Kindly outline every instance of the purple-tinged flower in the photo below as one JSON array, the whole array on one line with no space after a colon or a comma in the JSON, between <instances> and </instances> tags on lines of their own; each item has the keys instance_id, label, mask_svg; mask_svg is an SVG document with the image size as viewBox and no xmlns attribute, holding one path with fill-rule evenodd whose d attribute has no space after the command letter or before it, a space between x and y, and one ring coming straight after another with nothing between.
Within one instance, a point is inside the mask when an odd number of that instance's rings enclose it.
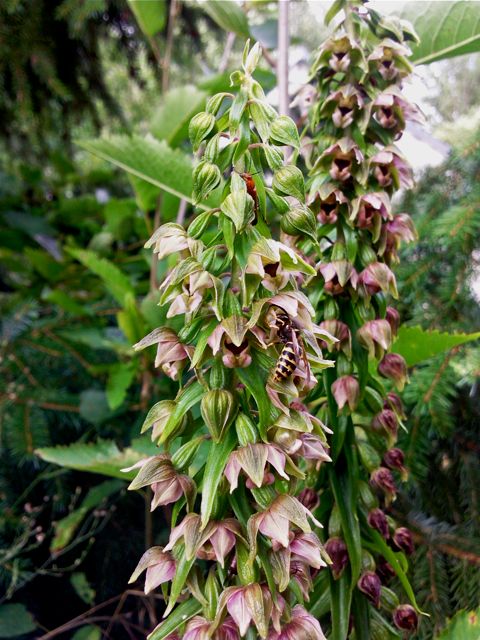
<instances>
[{"instance_id":1,"label":"purple-tinged flower","mask_svg":"<svg viewBox=\"0 0 480 640\"><path fill-rule=\"evenodd\" d=\"M185 365L187 360L192 358L194 347L182 344L177 335L172 329L164 327L153 331L140 341L133 346L134 350L140 350L154 344L158 344L155 362L155 367L161 367L165 374L173 380L178 380L179 376Z\"/></svg>"},{"instance_id":2,"label":"purple-tinged flower","mask_svg":"<svg viewBox=\"0 0 480 640\"><path fill-rule=\"evenodd\" d=\"M144 590L147 595L162 583L170 581L174 577L176 570L175 562L171 554L166 552L162 547L154 546L146 551L141 558L137 566L129 580L129 584L134 583L142 572L146 571L145 587Z\"/></svg>"},{"instance_id":3,"label":"purple-tinged flower","mask_svg":"<svg viewBox=\"0 0 480 640\"><path fill-rule=\"evenodd\" d=\"M406 481L408 477L408 472L404 464L405 457L403 451L398 448L390 448L385 454L383 460L383 464L387 467L392 470L398 470L400 474L403 481Z\"/></svg>"},{"instance_id":4,"label":"purple-tinged flower","mask_svg":"<svg viewBox=\"0 0 480 640\"><path fill-rule=\"evenodd\" d=\"M394 308L390 306L387 306L386 311L385 318L390 325L393 338L397 336L397 335L400 324L400 315L398 311Z\"/></svg>"},{"instance_id":5,"label":"purple-tinged flower","mask_svg":"<svg viewBox=\"0 0 480 640\"><path fill-rule=\"evenodd\" d=\"M320 112L323 117L331 117L334 125L338 128L344 129L352 124L354 120L362 109L364 105L364 99L360 92L354 86L349 84L339 88L328 96L321 105Z\"/></svg>"},{"instance_id":6,"label":"purple-tinged flower","mask_svg":"<svg viewBox=\"0 0 480 640\"><path fill-rule=\"evenodd\" d=\"M254 486L261 487L264 482L266 464L268 463L274 468L281 477L288 480L289 476L285 472L285 467L287 460L286 455L278 445L261 443L248 444L233 451L230 456L224 471L226 477L230 485L230 494L238 487L238 478L241 470L250 479Z\"/></svg>"},{"instance_id":7,"label":"purple-tinged flower","mask_svg":"<svg viewBox=\"0 0 480 640\"><path fill-rule=\"evenodd\" d=\"M212 637L212 640L240 640L237 626L231 617L227 617L216 629L212 636L211 634L212 622L201 616L196 616L187 623L182 640L208 640Z\"/></svg>"},{"instance_id":8,"label":"purple-tinged flower","mask_svg":"<svg viewBox=\"0 0 480 640\"><path fill-rule=\"evenodd\" d=\"M340 189L336 188L333 184L328 183L324 183L317 186L315 180L310 190L307 202L315 213L318 221L324 224L335 224L340 213L340 209L342 205L348 205L348 200Z\"/></svg>"},{"instance_id":9,"label":"purple-tinged flower","mask_svg":"<svg viewBox=\"0 0 480 640\"><path fill-rule=\"evenodd\" d=\"M395 190L402 188L409 189L413 187L413 181L412 170L406 161L396 148L392 147L388 147L377 152L370 160L370 165L374 176L380 187L386 189L391 187Z\"/></svg>"},{"instance_id":10,"label":"purple-tinged flower","mask_svg":"<svg viewBox=\"0 0 480 640\"><path fill-rule=\"evenodd\" d=\"M378 251L389 264L398 263L398 250L403 242L413 242L417 237L417 233L413 221L409 215L405 213L395 215L393 219L383 226Z\"/></svg>"},{"instance_id":11,"label":"purple-tinged flower","mask_svg":"<svg viewBox=\"0 0 480 640\"><path fill-rule=\"evenodd\" d=\"M339 578L343 572L349 561L349 558L346 544L341 538L333 537L328 540L325 544L325 550L333 563L330 566L335 579Z\"/></svg>"},{"instance_id":12,"label":"purple-tinged flower","mask_svg":"<svg viewBox=\"0 0 480 640\"><path fill-rule=\"evenodd\" d=\"M382 582L383 583L387 583L397 575L391 565L381 556L376 563L376 572L379 576Z\"/></svg>"},{"instance_id":13,"label":"purple-tinged flower","mask_svg":"<svg viewBox=\"0 0 480 640\"><path fill-rule=\"evenodd\" d=\"M259 276L264 287L268 290L274 293L284 288L291 280L291 276L303 274L314 275L314 269L292 248L276 240L263 238L256 243L252 248L249 255L246 268L246 273Z\"/></svg>"},{"instance_id":14,"label":"purple-tinged flower","mask_svg":"<svg viewBox=\"0 0 480 640\"><path fill-rule=\"evenodd\" d=\"M375 415L372 421L372 427L375 431L380 432L384 432L389 435L391 440L396 441L398 430L398 420L397 416L395 412L389 409L383 409L382 411Z\"/></svg>"},{"instance_id":15,"label":"purple-tinged flower","mask_svg":"<svg viewBox=\"0 0 480 640\"><path fill-rule=\"evenodd\" d=\"M323 462L332 462L324 442L318 435L307 433L302 433L296 438L291 446L287 449L287 453L292 456L298 456L306 460L314 460L320 463Z\"/></svg>"},{"instance_id":16,"label":"purple-tinged flower","mask_svg":"<svg viewBox=\"0 0 480 640\"><path fill-rule=\"evenodd\" d=\"M273 542L277 543L286 549L289 545L290 524L293 524L305 533L310 533L311 529L308 521L309 517L317 526L322 527L321 523L317 520L309 510L294 497L287 494L282 494L277 497L265 511L255 514L249 519L248 526L249 541L251 546L251 556L256 552L256 538L259 531Z\"/></svg>"},{"instance_id":17,"label":"purple-tinged flower","mask_svg":"<svg viewBox=\"0 0 480 640\"><path fill-rule=\"evenodd\" d=\"M397 607L393 614L393 620L395 625L400 629L409 632L413 632L417 629L418 623L418 616L414 608L411 605L405 604Z\"/></svg>"},{"instance_id":18,"label":"purple-tinged flower","mask_svg":"<svg viewBox=\"0 0 480 640\"><path fill-rule=\"evenodd\" d=\"M387 518L385 514L382 510L378 508L373 508L369 513L367 519L369 526L377 530L381 534L384 539L388 540L390 536L389 528Z\"/></svg>"},{"instance_id":19,"label":"purple-tinged flower","mask_svg":"<svg viewBox=\"0 0 480 640\"><path fill-rule=\"evenodd\" d=\"M319 324L320 328L326 331L337 339L338 341L330 345L329 344L321 340L320 345L322 349L327 349L330 351L341 351L349 357L351 356L352 342L351 333L347 324L335 319L325 320Z\"/></svg>"},{"instance_id":20,"label":"purple-tinged flower","mask_svg":"<svg viewBox=\"0 0 480 640\"><path fill-rule=\"evenodd\" d=\"M423 123L424 119L419 109L404 98L398 87L394 86L390 86L377 96L373 102L374 116L377 121L382 127L391 131L399 137L404 129L406 120Z\"/></svg>"},{"instance_id":21,"label":"purple-tinged flower","mask_svg":"<svg viewBox=\"0 0 480 640\"><path fill-rule=\"evenodd\" d=\"M373 262L366 267L359 275L358 280L358 288L366 296L371 296L381 292L390 293L393 297L397 298L398 294L395 277L393 273L385 263L379 262Z\"/></svg>"},{"instance_id":22,"label":"purple-tinged flower","mask_svg":"<svg viewBox=\"0 0 480 640\"><path fill-rule=\"evenodd\" d=\"M216 355L221 349L223 353L222 362L228 368L247 367L251 364L250 345L252 341L256 344L259 344L262 348L266 348L267 344L265 340L265 335L262 329L256 326L250 326L246 318L239 315L235 315L224 319L221 322L213 331L206 342L212 350L212 354Z\"/></svg>"},{"instance_id":23,"label":"purple-tinged flower","mask_svg":"<svg viewBox=\"0 0 480 640\"><path fill-rule=\"evenodd\" d=\"M335 181L343 183L350 179L352 175L357 177L361 183L364 181L362 166L364 156L354 141L349 138L345 137L339 140L324 150L317 160L312 170L312 174L322 169L329 173L330 177Z\"/></svg>"},{"instance_id":24,"label":"purple-tinged flower","mask_svg":"<svg viewBox=\"0 0 480 640\"><path fill-rule=\"evenodd\" d=\"M376 320L368 321L357 331L357 335L360 342L369 352L369 356L378 359L382 358L385 351L390 347L392 340L391 328L388 322L383 319L378 319Z\"/></svg>"},{"instance_id":25,"label":"purple-tinged flower","mask_svg":"<svg viewBox=\"0 0 480 640\"><path fill-rule=\"evenodd\" d=\"M297 497L300 503L305 506L308 510L313 512L319 506L320 502L318 494L315 490L307 487L307 488L303 489Z\"/></svg>"},{"instance_id":26,"label":"purple-tinged flower","mask_svg":"<svg viewBox=\"0 0 480 640\"><path fill-rule=\"evenodd\" d=\"M244 586L233 587L227 587L221 594L218 606L218 614L226 607L228 612L234 621L239 630L241 636L245 635L252 621L262 639L267 637L269 622L273 613L273 604L271 598L267 597L260 584L252 583Z\"/></svg>"},{"instance_id":27,"label":"purple-tinged flower","mask_svg":"<svg viewBox=\"0 0 480 640\"><path fill-rule=\"evenodd\" d=\"M294 534L289 546L289 549L294 559L305 562L310 566L316 569L327 566L326 562L322 556L323 550L322 544L316 534L312 532L308 533L299 532Z\"/></svg>"},{"instance_id":28,"label":"purple-tinged flower","mask_svg":"<svg viewBox=\"0 0 480 640\"><path fill-rule=\"evenodd\" d=\"M408 47L391 39L387 38L378 44L368 58L368 62L373 62L381 77L387 82L391 81L398 77L402 78L411 73L412 68L407 58L411 53Z\"/></svg>"},{"instance_id":29,"label":"purple-tinged flower","mask_svg":"<svg viewBox=\"0 0 480 640\"><path fill-rule=\"evenodd\" d=\"M381 582L377 574L371 571L365 571L360 577L357 583L357 586L367 597L374 605L377 609L380 604Z\"/></svg>"},{"instance_id":30,"label":"purple-tinged flower","mask_svg":"<svg viewBox=\"0 0 480 640\"><path fill-rule=\"evenodd\" d=\"M360 392L360 387L357 380L354 376L348 375L338 378L332 385L331 390L340 411L342 410L345 405L348 405L350 411L353 412L356 408L358 404Z\"/></svg>"},{"instance_id":31,"label":"purple-tinged flower","mask_svg":"<svg viewBox=\"0 0 480 640\"><path fill-rule=\"evenodd\" d=\"M188 476L177 472L168 454L160 454L139 461L129 468L122 469L125 473L138 468L139 472L128 488L130 490L136 490L147 486L151 486L153 494L151 505L151 512L157 507L176 502L182 495L186 495L187 501L191 501L195 493L196 489L194 481Z\"/></svg>"},{"instance_id":32,"label":"purple-tinged flower","mask_svg":"<svg viewBox=\"0 0 480 640\"><path fill-rule=\"evenodd\" d=\"M345 260L339 260L328 263L319 265L319 270L325 282L324 287L324 291L328 294L334 296L342 294L347 286L356 289L358 277L356 270L351 263Z\"/></svg>"},{"instance_id":33,"label":"purple-tinged flower","mask_svg":"<svg viewBox=\"0 0 480 640\"><path fill-rule=\"evenodd\" d=\"M392 409L400 419L406 419L403 403L400 397L396 393L392 392L388 392L386 398L384 402L384 407L387 408Z\"/></svg>"},{"instance_id":34,"label":"purple-tinged flower","mask_svg":"<svg viewBox=\"0 0 480 640\"><path fill-rule=\"evenodd\" d=\"M404 527L399 527L394 531L393 538L393 542L397 548L403 551L408 555L413 554L414 550L414 544L412 534L408 528Z\"/></svg>"},{"instance_id":35,"label":"purple-tinged flower","mask_svg":"<svg viewBox=\"0 0 480 640\"><path fill-rule=\"evenodd\" d=\"M378 370L381 375L392 380L399 391L403 390L406 381L408 377L406 361L401 355L394 353L387 353L378 365Z\"/></svg>"},{"instance_id":36,"label":"purple-tinged flower","mask_svg":"<svg viewBox=\"0 0 480 640\"><path fill-rule=\"evenodd\" d=\"M373 471L370 476L370 482L371 486L380 491L385 495L385 501L388 506L396 496L396 486L391 471L385 467L380 467Z\"/></svg>"},{"instance_id":37,"label":"purple-tinged flower","mask_svg":"<svg viewBox=\"0 0 480 640\"><path fill-rule=\"evenodd\" d=\"M318 621L301 606L297 604L292 609L289 623L284 624L280 632L275 631L271 631L268 636L268 640L326 640Z\"/></svg>"},{"instance_id":38,"label":"purple-tinged flower","mask_svg":"<svg viewBox=\"0 0 480 640\"><path fill-rule=\"evenodd\" d=\"M165 548L166 551L172 550L179 539L184 538L186 559L191 559L196 556L205 559L218 561L223 568L225 558L235 545L235 536L240 535L241 530L238 522L233 518L228 518L222 521L211 521L203 528L200 515L190 513L186 515L182 522L171 531L168 544Z\"/></svg>"},{"instance_id":39,"label":"purple-tinged flower","mask_svg":"<svg viewBox=\"0 0 480 640\"><path fill-rule=\"evenodd\" d=\"M391 207L387 193L382 192L366 194L353 199L350 220L355 222L356 227L363 229L368 229L372 234L373 243L379 239L382 226L382 222L390 219L391 215L390 211Z\"/></svg>"}]
</instances>

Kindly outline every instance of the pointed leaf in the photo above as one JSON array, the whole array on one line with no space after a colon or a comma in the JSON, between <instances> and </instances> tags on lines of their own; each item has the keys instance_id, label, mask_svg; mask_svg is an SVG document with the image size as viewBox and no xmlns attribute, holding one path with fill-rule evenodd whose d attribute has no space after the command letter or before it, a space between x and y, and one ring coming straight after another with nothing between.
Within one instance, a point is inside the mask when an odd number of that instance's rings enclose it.
<instances>
[{"instance_id":1,"label":"pointed leaf","mask_svg":"<svg viewBox=\"0 0 480 640\"><path fill-rule=\"evenodd\" d=\"M229 457L236 444L235 430L232 427L221 442L211 444L204 472L202 490L201 513L201 519L202 528L206 526L209 520L217 493L218 487L223 476L223 472Z\"/></svg>"},{"instance_id":2,"label":"pointed leaf","mask_svg":"<svg viewBox=\"0 0 480 640\"><path fill-rule=\"evenodd\" d=\"M438 330L430 331L426 331L418 326L410 327L404 326L399 329L398 337L392 348L392 351L401 355L405 358L408 366L413 366L452 348L468 342L480 339L480 332L468 334L439 332Z\"/></svg>"},{"instance_id":3,"label":"pointed leaf","mask_svg":"<svg viewBox=\"0 0 480 640\"><path fill-rule=\"evenodd\" d=\"M231 0L203 0L199 5L220 27L226 31L232 32L240 36L245 37L249 37L249 28L246 16L239 5Z\"/></svg>"},{"instance_id":4,"label":"pointed leaf","mask_svg":"<svg viewBox=\"0 0 480 640\"><path fill-rule=\"evenodd\" d=\"M201 611L201 604L191 597L189 599L182 603L170 614L166 620L162 622L147 636L147 640L164 640L177 629L186 622Z\"/></svg>"}]
</instances>

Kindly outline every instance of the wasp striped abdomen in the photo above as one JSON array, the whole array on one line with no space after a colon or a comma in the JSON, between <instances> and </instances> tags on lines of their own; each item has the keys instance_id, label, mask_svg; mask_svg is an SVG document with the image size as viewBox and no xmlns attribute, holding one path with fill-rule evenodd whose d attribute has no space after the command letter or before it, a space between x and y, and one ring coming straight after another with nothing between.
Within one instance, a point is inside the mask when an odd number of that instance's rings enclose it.
<instances>
[{"instance_id":1,"label":"wasp striped abdomen","mask_svg":"<svg viewBox=\"0 0 480 640\"><path fill-rule=\"evenodd\" d=\"M273 380L279 382L288 378L294 371L297 365L298 359L292 341L288 341L284 346L277 361L274 373Z\"/></svg>"}]
</instances>

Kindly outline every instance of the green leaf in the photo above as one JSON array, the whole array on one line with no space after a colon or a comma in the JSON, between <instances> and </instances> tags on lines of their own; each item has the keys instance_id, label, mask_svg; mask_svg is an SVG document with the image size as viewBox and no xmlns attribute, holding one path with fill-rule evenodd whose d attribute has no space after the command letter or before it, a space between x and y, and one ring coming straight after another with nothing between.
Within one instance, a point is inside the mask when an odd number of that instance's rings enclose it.
<instances>
[{"instance_id":1,"label":"green leaf","mask_svg":"<svg viewBox=\"0 0 480 640\"><path fill-rule=\"evenodd\" d=\"M0 606L0 638L12 638L35 631L36 625L31 615L23 604L4 604Z\"/></svg>"},{"instance_id":2,"label":"green leaf","mask_svg":"<svg viewBox=\"0 0 480 640\"><path fill-rule=\"evenodd\" d=\"M150 128L153 135L160 140L166 140L170 146L175 147L188 137L188 130L190 119L203 108L207 96L206 92L200 90L191 84L169 90L163 97L162 101L158 109L153 116Z\"/></svg>"},{"instance_id":3,"label":"green leaf","mask_svg":"<svg viewBox=\"0 0 480 640\"><path fill-rule=\"evenodd\" d=\"M254 361L249 367L238 369L237 374L241 381L252 395L257 405L259 413L259 430L260 436L264 442L268 442L267 435L267 428L270 424L271 420L271 403L265 387L266 381L262 376L258 364Z\"/></svg>"},{"instance_id":4,"label":"green leaf","mask_svg":"<svg viewBox=\"0 0 480 640\"><path fill-rule=\"evenodd\" d=\"M133 441L130 446L120 451L114 441L100 439L94 443L88 443L78 442L70 445L40 448L34 452L44 460L67 468L94 473L98 473L104 475L125 480L132 480L136 474L136 470L127 473L121 472L122 468L131 466L144 457L158 453L157 447L151 443L147 436Z\"/></svg>"},{"instance_id":5,"label":"green leaf","mask_svg":"<svg viewBox=\"0 0 480 640\"><path fill-rule=\"evenodd\" d=\"M186 555L185 547L182 545L181 553L177 559L175 576L172 581L170 595L167 608L163 616L167 616L176 603L182 591L192 566L196 562L195 553L191 559L187 560Z\"/></svg>"},{"instance_id":6,"label":"green leaf","mask_svg":"<svg viewBox=\"0 0 480 640\"><path fill-rule=\"evenodd\" d=\"M106 391L107 399L110 409L114 410L121 406L123 403L127 394L128 389L134 380L136 372L136 362L127 363L118 363L109 367L109 377L107 382Z\"/></svg>"},{"instance_id":7,"label":"green leaf","mask_svg":"<svg viewBox=\"0 0 480 640\"><path fill-rule=\"evenodd\" d=\"M235 431L231 426L222 442L216 443L211 443L203 477L201 509L202 527L205 527L209 520L217 493L218 486L223 476L223 472L230 454L236 444Z\"/></svg>"},{"instance_id":8,"label":"green leaf","mask_svg":"<svg viewBox=\"0 0 480 640\"><path fill-rule=\"evenodd\" d=\"M480 637L480 607L476 611L459 611L450 621L447 626L437 638L437 640L478 640Z\"/></svg>"},{"instance_id":9,"label":"green leaf","mask_svg":"<svg viewBox=\"0 0 480 640\"><path fill-rule=\"evenodd\" d=\"M165 0L128 0L128 4L134 15L143 33L148 37L152 37L164 28L166 20L166 4Z\"/></svg>"},{"instance_id":10,"label":"green leaf","mask_svg":"<svg viewBox=\"0 0 480 640\"><path fill-rule=\"evenodd\" d=\"M200 332L195 349L191 362L191 367L193 368L197 366L200 362L207 345L208 340L214 329L218 324L218 320L211 320Z\"/></svg>"},{"instance_id":11,"label":"green leaf","mask_svg":"<svg viewBox=\"0 0 480 640\"><path fill-rule=\"evenodd\" d=\"M178 150L174 150L164 141L159 141L150 136L143 138L138 135L129 136L125 135L118 135L107 138L85 140L76 142L78 145L93 154L152 184L157 187L189 202L193 203L191 195L193 182L192 177L192 163L191 158ZM199 205L200 208L207 209L205 205Z\"/></svg>"},{"instance_id":12,"label":"green leaf","mask_svg":"<svg viewBox=\"0 0 480 640\"><path fill-rule=\"evenodd\" d=\"M58 520L54 526L55 530L55 534L51 543L50 548L52 552L60 550L67 546L72 539L78 527L90 510L96 507L108 497L123 488L124 483L117 480L108 480L90 489L79 507L60 520Z\"/></svg>"},{"instance_id":13,"label":"green leaf","mask_svg":"<svg viewBox=\"0 0 480 640\"><path fill-rule=\"evenodd\" d=\"M226 31L232 32L243 37L249 37L250 33L246 16L237 2L230 0L204 0L198 4L220 27Z\"/></svg>"},{"instance_id":14,"label":"green leaf","mask_svg":"<svg viewBox=\"0 0 480 640\"><path fill-rule=\"evenodd\" d=\"M438 330L426 331L418 326L410 327L402 326L399 330L398 337L392 348L392 351L401 355L405 358L408 366L413 366L452 348L480 338L480 332L468 334L439 332Z\"/></svg>"},{"instance_id":15,"label":"green leaf","mask_svg":"<svg viewBox=\"0 0 480 640\"><path fill-rule=\"evenodd\" d=\"M443 1L431 0L427 2L407 2L400 13L401 17L411 21L420 39L420 43L412 48L413 54L411 60L417 64L427 64L438 60L480 51L480 4L476 2L462 1Z\"/></svg>"},{"instance_id":16,"label":"green leaf","mask_svg":"<svg viewBox=\"0 0 480 640\"><path fill-rule=\"evenodd\" d=\"M341 525L348 551L350 562L352 577L352 583L356 583L360 575L361 567L361 543L359 522L352 494L353 487L346 476L339 476L331 466L329 469L330 482L336 503L338 506L341 519Z\"/></svg>"},{"instance_id":17,"label":"green leaf","mask_svg":"<svg viewBox=\"0 0 480 640\"><path fill-rule=\"evenodd\" d=\"M115 264L91 251L83 249L79 249L67 248L66 250L76 259L81 262L84 266L102 279L107 289L120 305L123 305L127 294L135 295L133 287L128 279L125 275Z\"/></svg>"},{"instance_id":18,"label":"green leaf","mask_svg":"<svg viewBox=\"0 0 480 640\"><path fill-rule=\"evenodd\" d=\"M76 631L72 637L72 640L101 640L102 635L101 630L98 626L94 625L88 625L82 627Z\"/></svg>"},{"instance_id":19,"label":"green leaf","mask_svg":"<svg viewBox=\"0 0 480 640\"><path fill-rule=\"evenodd\" d=\"M164 640L169 635L173 633L179 627L201 611L201 604L193 598L190 598L182 603L169 615L167 619L158 625L147 638L147 640Z\"/></svg>"},{"instance_id":20,"label":"green leaf","mask_svg":"<svg viewBox=\"0 0 480 640\"><path fill-rule=\"evenodd\" d=\"M253 206L253 198L243 190L238 191L232 191L223 201L221 205L221 209L225 216L230 219L233 223L237 232L242 231L248 223L253 221L254 217Z\"/></svg>"},{"instance_id":21,"label":"green leaf","mask_svg":"<svg viewBox=\"0 0 480 640\"><path fill-rule=\"evenodd\" d=\"M336 581L330 571L330 603L332 623L332 632L329 640L346 640L348 636L348 631L350 615L351 593L348 577L345 573Z\"/></svg>"}]
</instances>

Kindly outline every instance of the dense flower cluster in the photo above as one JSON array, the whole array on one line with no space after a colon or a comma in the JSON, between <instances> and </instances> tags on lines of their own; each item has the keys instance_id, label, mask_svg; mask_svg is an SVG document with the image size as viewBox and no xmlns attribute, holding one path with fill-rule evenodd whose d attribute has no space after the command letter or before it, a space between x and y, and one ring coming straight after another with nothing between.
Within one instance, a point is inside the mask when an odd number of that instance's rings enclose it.
<instances>
[{"instance_id":1,"label":"dense flower cluster","mask_svg":"<svg viewBox=\"0 0 480 640\"><path fill-rule=\"evenodd\" d=\"M395 574L413 599L404 568L414 545L408 528L397 527L387 512L397 493L397 476L406 477L403 454L395 445L403 414L401 399L390 387L401 390L407 378L407 365L391 348L399 327L399 315L386 301L398 295L393 267L401 241L410 241L416 236L408 214L393 214L390 199L396 189L412 185L410 169L393 143L402 134L406 119L420 116L401 94L401 81L410 71L406 41L414 37L406 24L384 20L355 0L333 5L345 14L334 35L321 47L313 67L311 134L300 139L293 120L275 113L253 75L261 49L245 47L242 70L231 74L232 93L215 94L190 123L190 137L199 162L194 171L194 199L200 211L186 228L172 222L159 228L147 244L171 266L159 290L171 324L148 335L136 347L157 346L156 364L180 386L175 400L161 400L149 411L142 430L152 429L152 439L163 447L160 454L141 461L131 488L152 487L152 508L173 503L172 529L165 545L151 548L143 555L131 580L146 571L146 593L162 585L168 619L157 629L160 638L236 640L242 636L280 640L324 639L320 622L336 639L348 636L381 638L391 622L404 632L416 628L417 610L400 602L385 582ZM306 185L300 168L284 162L285 146L310 174ZM392 615L389 623L377 609Z\"/></svg>"},{"instance_id":2,"label":"dense flower cluster","mask_svg":"<svg viewBox=\"0 0 480 640\"><path fill-rule=\"evenodd\" d=\"M157 345L156 365L180 385L176 399L159 401L149 412L142 430L152 429L152 439L162 446L162 452L134 465L140 470L129 488L152 487L152 508L174 503L171 534L165 545L151 548L141 558L132 580L146 570L146 593L161 585L168 604L166 612L169 638L235 640L244 635L271 639L324 638L318 621L303 607L312 592L314 575L331 562L319 538L322 525L312 512L319 504L308 495L322 465L330 460L326 434L330 431L303 401L318 384L318 375L334 363L323 358L322 350L338 342L336 337L315 322L315 310L308 297L308 284L318 273L306 250L317 245L314 214L306 207L304 179L300 169L284 163L282 146L301 147L294 121L273 111L252 75L260 54L259 46L245 48L242 70L231 75L234 93L219 93L208 100L205 111L192 118L189 134L199 161L194 172L194 197L201 211L187 228L169 222L158 229L147 244L162 258L176 257L161 288L161 304L168 305L167 318L183 317L180 332L166 327L155 330L135 346L139 349ZM271 222L277 229L280 218L283 231L272 237Z\"/></svg>"},{"instance_id":3,"label":"dense flower cluster","mask_svg":"<svg viewBox=\"0 0 480 640\"><path fill-rule=\"evenodd\" d=\"M333 35L320 48L313 65L311 94L315 93L310 135L302 152L310 177L307 184L307 203L317 216L321 250L316 307L323 324L339 341L327 347L336 367L325 373L325 391L328 401L318 415L333 429L329 535L326 547L333 561L333 579L355 584L374 610L381 608L384 617L377 613L368 637L383 637L392 621L401 631L414 631L418 617L411 605L398 605L398 597L386 586L393 573L399 576L403 585L409 585L404 572L406 564L394 552L413 553L413 537L407 528L396 526L388 511L397 494L397 480L406 477L403 452L394 446L404 417L401 400L392 387L401 392L408 376L404 358L391 350L399 328L399 313L389 305L389 299L398 295L392 267L397 263L399 243L412 241L416 236L412 221L406 213L393 214L391 198L397 189L412 187L412 171L394 143L402 136L407 120L421 120L420 112L401 95L402 80L410 74L408 41L416 38L408 24L380 16L359 1L340 2L344 16ZM350 627L365 624L354 594Z\"/></svg>"}]
</instances>

